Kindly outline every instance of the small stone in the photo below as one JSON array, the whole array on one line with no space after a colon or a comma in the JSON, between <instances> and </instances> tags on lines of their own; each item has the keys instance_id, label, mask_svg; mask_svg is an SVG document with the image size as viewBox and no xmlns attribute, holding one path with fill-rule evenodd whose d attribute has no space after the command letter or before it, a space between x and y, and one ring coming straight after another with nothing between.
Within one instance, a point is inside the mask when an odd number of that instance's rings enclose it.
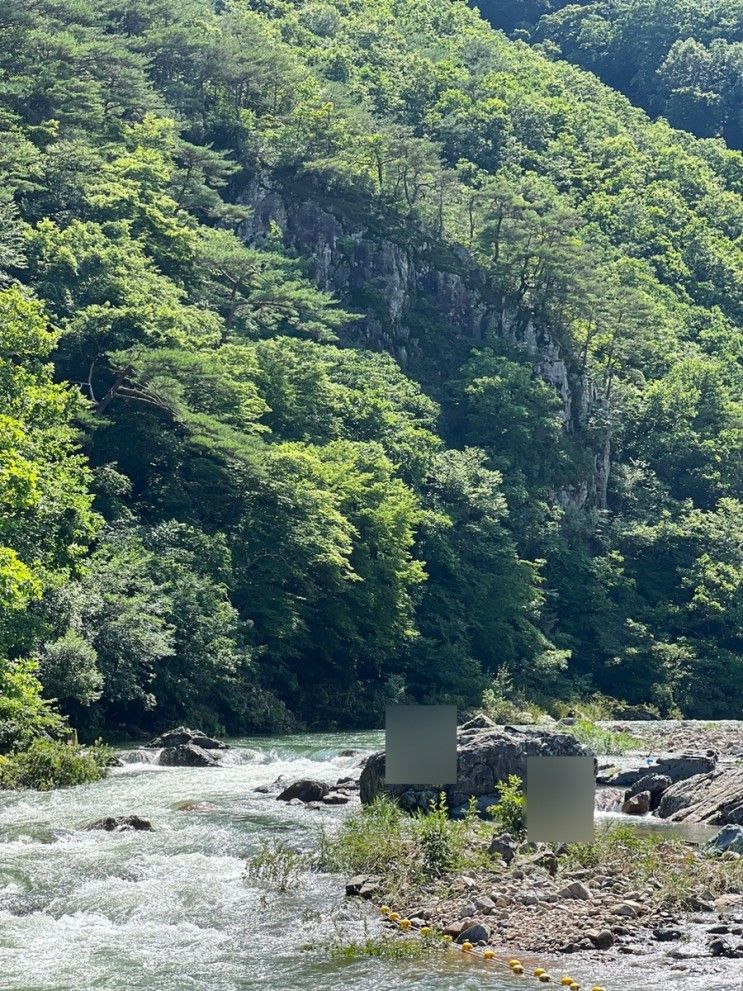
<instances>
[{"instance_id":1,"label":"small stone","mask_svg":"<svg viewBox=\"0 0 743 991\"><path fill-rule=\"evenodd\" d=\"M680 930L672 927L661 927L653 930L653 936L656 941L663 942L672 942L680 939L682 934Z\"/></svg>"},{"instance_id":2,"label":"small stone","mask_svg":"<svg viewBox=\"0 0 743 991\"><path fill-rule=\"evenodd\" d=\"M597 949L604 950L611 948L614 944L615 940L614 934L608 929L603 929L597 932L593 931L586 933L586 935Z\"/></svg>"},{"instance_id":3,"label":"small stone","mask_svg":"<svg viewBox=\"0 0 743 991\"><path fill-rule=\"evenodd\" d=\"M587 887L580 881L574 881L559 890L557 894L560 899L570 899L587 900L591 898L591 893Z\"/></svg>"},{"instance_id":4,"label":"small stone","mask_svg":"<svg viewBox=\"0 0 743 991\"><path fill-rule=\"evenodd\" d=\"M350 800L348 795L337 791L330 791L322 799L322 803L326 805L338 805L347 804Z\"/></svg>"}]
</instances>

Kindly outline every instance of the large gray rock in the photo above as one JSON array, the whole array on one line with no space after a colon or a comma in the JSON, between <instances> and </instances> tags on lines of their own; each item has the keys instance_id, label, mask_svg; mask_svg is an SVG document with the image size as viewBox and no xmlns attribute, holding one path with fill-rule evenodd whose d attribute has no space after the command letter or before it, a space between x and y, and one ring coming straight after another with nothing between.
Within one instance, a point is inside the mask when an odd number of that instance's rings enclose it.
<instances>
[{"instance_id":1,"label":"large gray rock","mask_svg":"<svg viewBox=\"0 0 743 991\"><path fill-rule=\"evenodd\" d=\"M618 787L635 787L646 775L657 775L669 778L672 784L697 775L711 772L716 767L716 758L706 754L673 754L659 757L649 763L644 764L635 768L625 769L612 774L598 775L597 784Z\"/></svg>"},{"instance_id":2,"label":"large gray rock","mask_svg":"<svg viewBox=\"0 0 743 991\"><path fill-rule=\"evenodd\" d=\"M330 787L327 783L311 779L301 779L294 782L285 789L277 796L277 800L286 801L288 802L294 799L298 799L303 802L313 802L320 801L326 797L330 792Z\"/></svg>"},{"instance_id":3,"label":"large gray rock","mask_svg":"<svg viewBox=\"0 0 743 991\"><path fill-rule=\"evenodd\" d=\"M158 764L163 766L180 767L212 767L219 766L218 759L209 751L193 744L187 744L168 747L164 748L158 758Z\"/></svg>"},{"instance_id":4,"label":"large gray rock","mask_svg":"<svg viewBox=\"0 0 743 991\"><path fill-rule=\"evenodd\" d=\"M728 851L743 854L743 826L730 824L722 828L708 843L708 849L713 852L722 853Z\"/></svg>"},{"instance_id":5,"label":"large gray rock","mask_svg":"<svg viewBox=\"0 0 743 991\"><path fill-rule=\"evenodd\" d=\"M360 796L363 804L368 804L383 792L396 799L401 808L407 810L428 809L430 802L438 799L440 792L445 792L448 809L455 809L467 803L470 797L495 796L498 792L497 785L513 774L526 779L526 764L528 756L593 756L592 752L572 735L543 729L519 729L508 727L502 729L485 728L473 734L467 732L458 734L458 756L457 783L438 788L415 785L386 785L384 781L385 767L385 752L373 753L366 762L360 778Z\"/></svg>"},{"instance_id":6,"label":"large gray rock","mask_svg":"<svg viewBox=\"0 0 743 991\"><path fill-rule=\"evenodd\" d=\"M626 791L624 796L625 802L629 800L643 792L648 792L650 796L650 810L655 809L659 805L662 795L672 783L671 779L668 775L654 774L648 774L641 778Z\"/></svg>"},{"instance_id":7,"label":"large gray rock","mask_svg":"<svg viewBox=\"0 0 743 991\"><path fill-rule=\"evenodd\" d=\"M210 737L198 730L192 730L184 726L180 726L159 736L145 746L149 748L166 748L192 744L206 750L213 749L229 749L226 743Z\"/></svg>"},{"instance_id":8,"label":"large gray rock","mask_svg":"<svg viewBox=\"0 0 743 991\"><path fill-rule=\"evenodd\" d=\"M659 817L675 821L706 822L712 825L743 824L743 764L696 776L673 785L664 793L656 813Z\"/></svg>"}]
</instances>

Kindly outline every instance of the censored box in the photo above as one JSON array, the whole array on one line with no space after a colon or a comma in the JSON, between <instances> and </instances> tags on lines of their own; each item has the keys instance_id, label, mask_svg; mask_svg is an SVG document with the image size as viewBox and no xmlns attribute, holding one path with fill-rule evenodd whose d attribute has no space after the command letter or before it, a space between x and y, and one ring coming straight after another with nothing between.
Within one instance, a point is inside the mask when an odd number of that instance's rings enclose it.
<instances>
[{"instance_id":1,"label":"censored box","mask_svg":"<svg viewBox=\"0 0 743 991\"><path fill-rule=\"evenodd\" d=\"M571 842L591 843L595 837L593 823L595 800L594 762L592 757L550 757L528 756L527 761L526 797L527 801L527 837L529 841L554 843Z\"/></svg>"},{"instance_id":2,"label":"censored box","mask_svg":"<svg viewBox=\"0 0 743 991\"><path fill-rule=\"evenodd\" d=\"M457 711L455 706L445 705L389 705L386 709L385 746L385 781L389 784L403 784L433 786L437 787L457 783Z\"/></svg>"}]
</instances>

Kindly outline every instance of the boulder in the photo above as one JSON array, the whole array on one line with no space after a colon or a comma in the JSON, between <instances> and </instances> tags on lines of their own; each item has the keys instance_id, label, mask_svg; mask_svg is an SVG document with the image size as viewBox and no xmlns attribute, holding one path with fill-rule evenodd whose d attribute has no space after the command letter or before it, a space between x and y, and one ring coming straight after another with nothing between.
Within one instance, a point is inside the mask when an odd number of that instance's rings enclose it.
<instances>
[{"instance_id":1,"label":"boulder","mask_svg":"<svg viewBox=\"0 0 743 991\"><path fill-rule=\"evenodd\" d=\"M640 816L645 815L650 811L651 799L651 793L648 791L644 791L632 796L623 803L622 808L622 813L629 815L633 815Z\"/></svg>"},{"instance_id":2,"label":"boulder","mask_svg":"<svg viewBox=\"0 0 743 991\"><path fill-rule=\"evenodd\" d=\"M509 833L504 833L493 838L488 849L488 853L492 856L499 855L506 864L510 864L516 855L518 845Z\"/></svg>"},{"instance_id":3,"label":"boulder","mask_svg":"<svg viewBox=\"0 0 743 991\"><path fill-rule=\"evenodd\" d=\"M593 945L596 949L603 950L609 949L614 945L615 939L614 933L608 929L597 930L592 930L585 933L586 937L590 939Z\"/></svg>"},{"instance_id":4,"label":"boulder","mask_svg":"<svg viewBox=\"0 0 743 991\"><path fill-rule=\"evenodd\" d=\"M460 944L466 941L476 944L483 942L487 943L490 937L490 930L485 926L481 924L474 924L462 930L455 941Z\"/></svg>"},{"instance_id":5,"label":"boulder","mask_svg":"<svg viewBox=\"0 0 743 991\"><path fill-rule=\"evenodd\" d=\"M218 759L209 751L193 744L184 744L164 748L158 758L158 764L163 766L178 767L214 767L219 766Z\"/></svg>"},{"instance_id":6,"label":"boulder","mask_svg":"<svg viewBox=\"0 0 743 991\"><path fill-rule=\"evenodd\" d=\"M292 783L277 796L277 800L289 802L297 799L303 802L312 802L321 801L330 793L330 786L326 783L311 779L301 779Z\"/></svg>"},{"instance_id":7,"label":"boulder","mask_svg":"<svg viewBox=\"0 0 743 991\"><path fill-rule=\"evenodd\" d=\"M627 768L615 772L598 775L597 780L598 785L635 788L643 778L651 775L669 778L672 784L696 775L712 771L716 765L715 754L679 754L677 755L665 755L633 768ZM646 790L644 787L636 790Z\"/></svg>"},{"instance_id":8,"label":"boulder","mask_svg":"<svg viewBox=\"0 0 743 991\"><path fill-rule=\"evenodd\" d=\"M229 749L226 743L210 737L198 730L192 730L182 725L160 735L145 746L149 748L169 748L192 744L206 750L217 749Z\"/></svg>"},{"instance_id":9,"label":"boulder","mask_svg":"<svg viewBox=\"0 0 743 991\"><path fill-rule=\"evenodd\" d=\"M441 787L417 785L385 785L385 756L383 752L372 754L365 763L360 780L360 796L363 804L369 804L379 794L386 793L397 799L399 806L405 810L428 809L431 801L436 801L441 791L445 793L449 810L467 804L470 797L488 796L488 805L498 793L497 785L513 774L525 779L527 756L593 756L592 752L572 735L541 728L528 729L507 728L486 728L473 733L458 733L458 752L457 783Z\"/></svg>"},{"instance_id":10,"label":"boulder","mask_svg":"<svg viewBox=\"0 0 743 991\"><path fill-rule=\"evenodd\" d=\"M711 852L722 853L728 851L736 852L743 854L743 825L735 825L731 824L724 827L709 841L708 848Z\"/></svg>"},{"instance_id":11,"label":"boulder","mask_svg":"<svg viewBox=\"0 0 743 991\"><path fill-rule=\"evenodd\" d=\"M659 805L662 795L672 783L671 779L668 775L654 774L646 774L636 782L626 791L624 796L625 802L643 792L649 793L650 797L650 809L653 810Z\"/></svg>"},{"instance_id":12,"label":"boulder","mask_svg":"<svg viewBox=\"0 0 743 991\"><path fill-rule=\"evenodd\" d=\"M743 765L738 765L703 774L675 783L664 792L656 813L659 817L676 821L705 822L714 825L743 825Z\"/></svg>"},{"instance_id":13,"label":"boulder","mask_svg":"<svg viewBox=\"0 0 743 991\"><path fill-rule=\"evenodd\" d=\"M112 832L113 831L119 832L132 830L137 831L153 831L154 828L149 820L136 815L124 815L120 816L109 816L95 821L89 824L84 828L87 830L100 830Z\"/></svg>"}]
</instances>

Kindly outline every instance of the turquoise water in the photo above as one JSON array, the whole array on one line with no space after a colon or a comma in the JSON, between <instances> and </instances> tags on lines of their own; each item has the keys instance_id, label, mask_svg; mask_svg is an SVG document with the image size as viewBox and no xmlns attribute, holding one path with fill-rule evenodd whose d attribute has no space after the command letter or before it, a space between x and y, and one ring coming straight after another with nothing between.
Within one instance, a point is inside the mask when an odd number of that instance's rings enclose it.
<instances>
[{"instance_id":1,"label":"turquoise water","mask_svg":"<svg viewBox=\"0 0 743 991\"><path fill-rule=\"evenodd\" d=\"M311 848L320 826L336 829L346 810L289 807L253 790L283 774L290 778L312 776L332 782L357 766L363 754L339 756L346 748L366 752L379 746L381 733L365 734L322 734L234 741L226 766L216 769L173 769L145 763L146 753L130 752L132 762L97 784L45 793L0 794L0 988L11 991L247 991L252 988L279 991L445 991L497 991L540 986L534 978L515 978L502 964L490 965L453 951L425 964L373 960L346 962L329 959L329 943L379 931L380 922L369 904L343 898L343 878L308 873L286 894L244 877L244 862L265 838L281 838L297 848ZM586 988L597 982L609 989L689 987L689 975L680 973L655 984L645 961L605 963L598 959L570 965L570 971ZM135 813L152 819L156 832L84 832L84 824L102 816ZM216 808L206 812L178 810L179 803L208 801ZM730 991L732 985L708 976L704 986Z\"/></svg>"}]
</instances>

